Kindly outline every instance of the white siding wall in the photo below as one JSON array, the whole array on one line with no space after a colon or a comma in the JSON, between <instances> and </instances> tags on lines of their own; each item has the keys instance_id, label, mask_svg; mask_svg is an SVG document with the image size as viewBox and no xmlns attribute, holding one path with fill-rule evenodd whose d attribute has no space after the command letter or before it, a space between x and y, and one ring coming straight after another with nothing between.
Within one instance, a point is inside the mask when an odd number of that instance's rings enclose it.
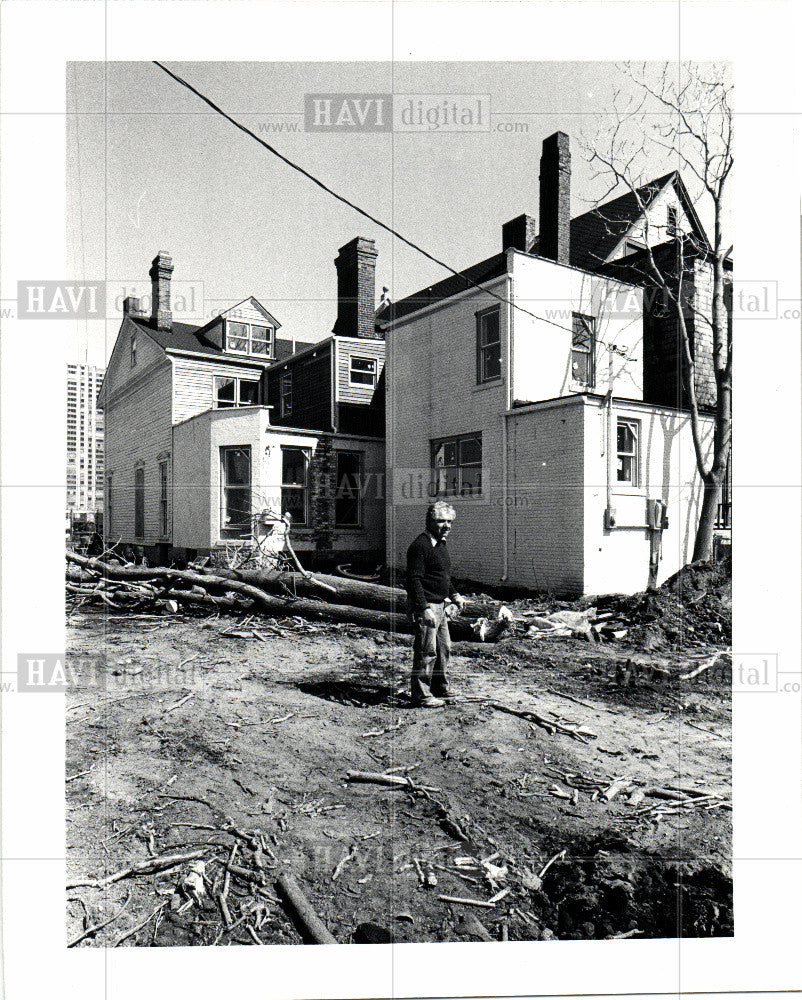
<instances>
[{"instance_id":1,"label":"white siding wall","mask_svg":"<svg viewBox=\"0 0 802 1000\"><path fill-rule=\"evenodd\" d=\"M602 394L608 391L608 352L605 345L614 344L626 351L627 360L614 354L613 374L616 394L640 400L643 392L642 336L642 290L546 260L515 253L513 257L513 277L515 302L538 319L518 309L513 313L513 395L516 400L535 402L583 391L571 378L572 311L596 317L595 386L592 391Z\"/></svg>"},{"instance_id":2,"label":"white siding wall","mask_svg":"<svg viewBox=\"0 0 802 1000\"><path fill-rule=\"evenodd\" d=\"M501 574L501 527L502 415L506 407L504 379L488 385L476 386L476 312L499 303L497 299L481 292L448 302L389 330L387 344L387 449L388 481L387 556L389 566L404 567L408 545L423 530L425 510L429 503L430 440L474 432L482 432L484 489L482 500L449 496L457 514L449 545L455 577L497 582ZM505 345L506 309L500 308L501 341ZM500 279L490 287L498 294L505 294L507 279Z\"/></svg>"},{"instance_id":3,"label":"white siding wall","mask_svg":"<svg viewBox=\"0 0 802 1000\"><path fill-rule=\"evenodd\" d=\"M639 221L628 236L620 242L609 259L615 259L633 251L627 249L627 241L632 240L653 246L665 242L671 238L668 229L668 210L669 206L676 208L678 227L685 232L691 232L693 228L684 210L673 185L669 186L657 196L647 211L648 229L643 221Z\"/></svg>"},{"instance_id":4,"label":"white siding wall","mask_svg":"<svg viewBox=\"0 0 802 1000\"><path fill-rule=\"evenodd\" d=\"M214 376L239 377L258 381L262 370L255 367L215 361L211 359L197 359L175 356L173 361L174 371L173 394L173 419L177 423L214 407Z\"/></svg>"},{"instance_id":5,"label":"white siding wall","mask_svg":"<svg viewBox=\"0 0 802 1000\"><path fill-rule=\"evenodd\" d=\"M640 421L640 460L641 486L634 488L613 484L612 504L616 512L617 527L609 532L604 530L604 510L606 505L605 408L603 402L590 400L585 403L585 555L584 588L586 593L635 592L645 589L649 580L650 532L645 528L646 499L660 499L668 503L669 528L663 531L662 552L658 578L658 585L689 561L692 553L701 500L701 483L696 469L689 415L680 412L641 404L613 404L613 446L615 450L615 418L622 416ZM713 420L702 418L703 439L708 450L712 446Z\"/></svg>"},{"instance_id":6,"label":"white siding wall","mask_svg":"<svg viewBox=\"0 0 802 1000\"><path fill-rule=\"evenodd\" d=\"M171 365L162 355L161 363L152 364L142 370L139 377L128 386L106 395L105 428L106 472L113 475L113 487L111 523L107 529L108 537L115 541L120 537L124 543L150 545L167 539L160 534L159 515L159 460L171 454ZM145 537L136 537L134 533L134 469L141 462L145 471ZM170 522L170 492L168 488L168 527ZM109 513L107 496L105 514L107 520Z\"/></svg>"},{"instance_id":7,"label":"white siding wall","mask_svg":"<svg viewBox=\"0 0 802 1000\"><path fill-rule=\"evenodd\" d=\"M348 403L370 403L376 387L365 385L350 385L350 359L352 355L359 357L376 359L376 369L377 383L384 367L386 346L384 340L374 340L363 338L334 337L336 376L336 401Z\"/></svg>"}]
</instances>

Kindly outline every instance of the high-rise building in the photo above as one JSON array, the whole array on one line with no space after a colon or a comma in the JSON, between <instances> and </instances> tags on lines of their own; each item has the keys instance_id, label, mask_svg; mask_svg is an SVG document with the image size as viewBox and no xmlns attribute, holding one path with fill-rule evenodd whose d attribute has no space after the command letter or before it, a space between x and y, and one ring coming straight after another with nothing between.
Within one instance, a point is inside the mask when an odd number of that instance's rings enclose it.
<instances>
[{"instance_id":1,"label":"high-rise building","mask_svg":"<svg viewBox=\"0 0 802 1000\"><path fill-rule=\"evenodd\" d=\"M98 395L104 374L104 369L81 364L67 364L67 512L72 515L93 515L103 511L104 461L104 435L103 412L97 408Z\"/></svg>"}]
</instances>

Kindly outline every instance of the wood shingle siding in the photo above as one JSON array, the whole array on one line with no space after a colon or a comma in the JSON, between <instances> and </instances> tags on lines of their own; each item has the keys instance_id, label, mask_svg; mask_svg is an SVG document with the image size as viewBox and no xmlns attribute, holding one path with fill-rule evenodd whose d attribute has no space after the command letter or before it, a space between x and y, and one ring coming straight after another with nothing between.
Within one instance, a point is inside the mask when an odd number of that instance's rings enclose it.
<instances>
[{"instance_id":1,"label":"wood shingle siding","mask_svg":"<svg viewBox=\"0 0 802 1000\"><path fill-rule=\"evenodd\" d=\"M325 343L317 350L303 354L283 365L279 365L270 370L265 377L267 388L267 403L272 405L271 422L277 426L289 426L321 430L331 430L331 341ZM292 375L292 412L284 417L281 413L281 377L289 371Z\"/></svg>"},{"instance_id":2,"label":"wood shingle siding","mask_svg":"<svg viewBox=\"0 0 802 1000\"><path fill-rule=\"evenodd\" d=\"M350 381L350 362L352 356L375 359L376 365L376 385L384 368L386 346L384 340L373 340L362 338L336 337L334 341L335 347L336 377L336 398L338 402L369 404L374 397L375 385L352 385Z\"/></svg>"}]
</instances>

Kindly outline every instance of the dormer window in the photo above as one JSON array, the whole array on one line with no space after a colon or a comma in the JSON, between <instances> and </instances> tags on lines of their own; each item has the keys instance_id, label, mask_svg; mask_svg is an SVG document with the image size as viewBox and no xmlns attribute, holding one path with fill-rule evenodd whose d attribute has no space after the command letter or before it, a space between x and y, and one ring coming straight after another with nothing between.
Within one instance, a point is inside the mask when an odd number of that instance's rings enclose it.
<instances>
[{"instance_id":1,"label":"dormer window","mask_svg":"<svg viewBox=\"0 0 802 1000\"><path fill-rule=\"evenodd\" d=\"M273 328L265 325L226 320L226 350L232 352L267 358L273 358Z\"/></svg>"}]
</instances>

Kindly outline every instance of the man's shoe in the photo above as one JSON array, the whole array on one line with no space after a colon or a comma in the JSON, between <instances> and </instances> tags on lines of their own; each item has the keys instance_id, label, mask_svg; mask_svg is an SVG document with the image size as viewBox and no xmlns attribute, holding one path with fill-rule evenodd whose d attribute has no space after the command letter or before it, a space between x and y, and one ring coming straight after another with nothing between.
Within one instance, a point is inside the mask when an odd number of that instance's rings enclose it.
<instances>
[{"instance_id":1,"label":"man's shoe","mask_svg":"<svg viewBox=\"0 0 802 1000\"><path fill-rule=\"evenodd\" d=\"M441 690L433 691L433 695L438 699L443 700L444 702L453 703L456 699L456 695L451 692L451 691L447 689L445 690Z\"/></svg>"},{"instance_id":2,"label":"man's shoe","mask_svg":"<svg viewBox=\"0 0 802 1000\"><path fill-rule=\"evenodd\" d=\"M444 707L445 703L443 699L432 696L429 696L422 699L414 701L413 704L415 707L428 708L439 708Z\"/></svg>"}]
</instances>

